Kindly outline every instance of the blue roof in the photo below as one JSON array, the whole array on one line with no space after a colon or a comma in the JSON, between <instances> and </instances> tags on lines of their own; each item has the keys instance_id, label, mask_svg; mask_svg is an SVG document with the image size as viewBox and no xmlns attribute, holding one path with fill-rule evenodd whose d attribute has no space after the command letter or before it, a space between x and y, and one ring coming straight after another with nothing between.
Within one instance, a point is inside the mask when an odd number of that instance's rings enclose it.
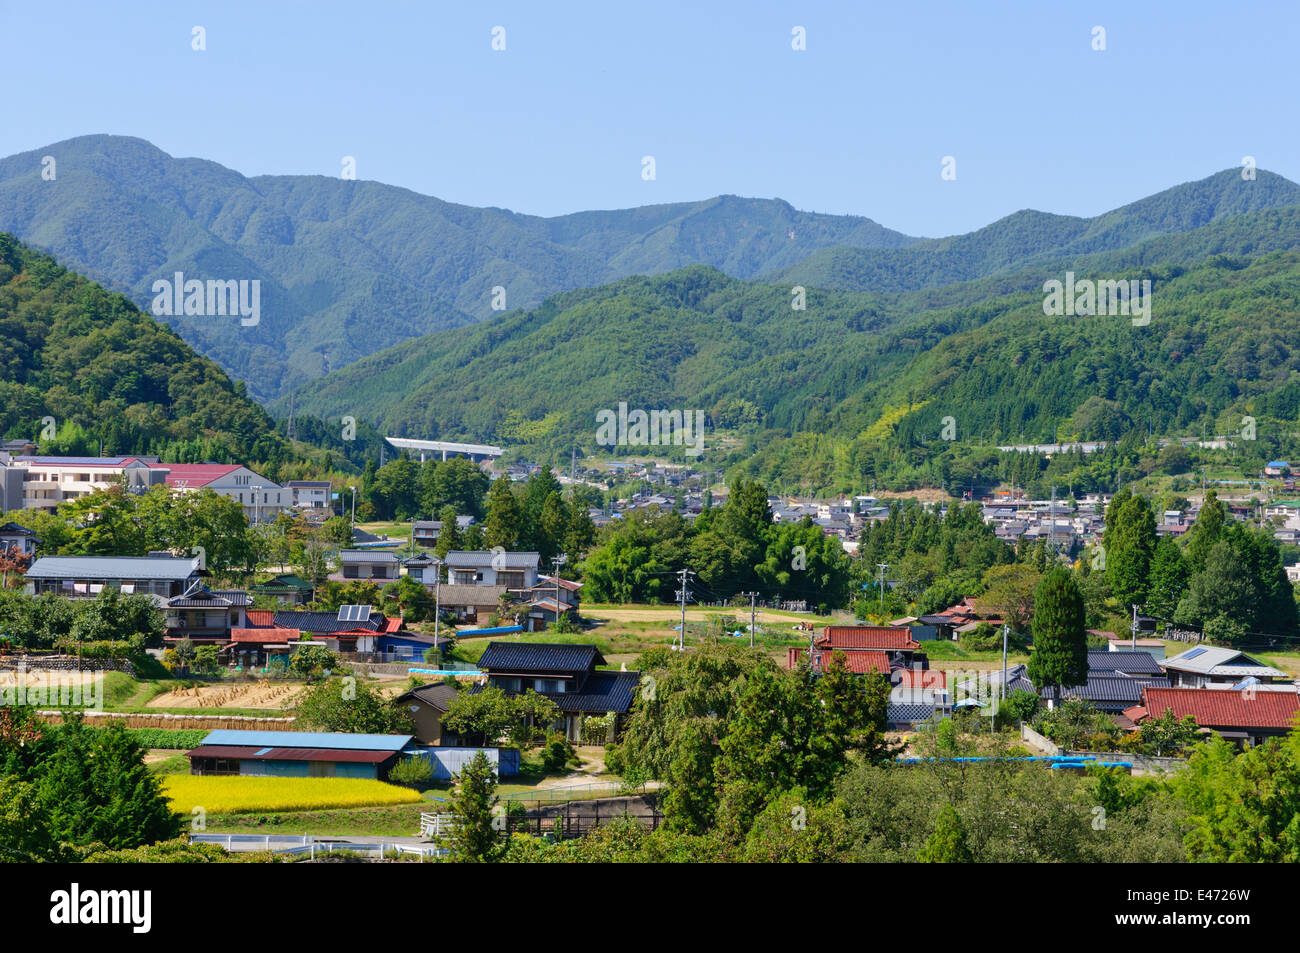
<instances>
[{"instance_id":1,"label":"blue roof","mask_svg":"<svg viewBox=\"0 0 1300 953\"><path fill-rule=\"evenodd\" d=\"M473 635L501 634L507 633L523 632L523 625L514 625L512 626L503 626L488 628L459 630L457 634L460 636Z\"/></svg>"},{"instance_id":2,"label":"blue roof","mask_svg":"<svg viewBox=\"0 0 1300 953\"><path fill-rule=\"evenodd\" d=\"M202 745L242 746L263 748L272 747L315 748L345 750L383 751L400 751L413 741L410 735L334 733L283 731L261 731L220 729L209 732L202 741Z\"/></svg>"},{"instance_id":3,"label":"blue roof","mask_svg":"<svg viewBox=\"0 0 1300 953\"><path fill-rule=\"evenodd\" d=\"M1279 460L1277 461L1270 461L1266 466L1273 467L1285 467L1289 466L1289 461Z\"/></svg>"},{"instance_id":4,"label":"blue roof","mask_svg":"<svg viewBox=\"0 0 1300 953\"><path fill-rule=\"evenodd\" d=\"M184 580L197 571L198 558L190 556L179 557L169 556L158 557L114 556L46 556L37 559L27 571L26 577L36 579L48 578L127 579Z\"/></svg>"}]
</instances>

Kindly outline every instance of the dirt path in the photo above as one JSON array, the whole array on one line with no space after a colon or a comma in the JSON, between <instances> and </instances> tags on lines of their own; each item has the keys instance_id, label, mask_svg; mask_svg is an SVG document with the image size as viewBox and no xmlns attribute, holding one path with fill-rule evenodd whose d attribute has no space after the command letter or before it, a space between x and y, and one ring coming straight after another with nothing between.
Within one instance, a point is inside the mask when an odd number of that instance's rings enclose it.
<instances>
[{"instance_id":1,"label":"dirt path","mask_svg":"<svg viewBox=\"0 0 1300 953\"><path fill-rule=\"evenodd\" d=\"M587 618L617 622L661 622L672 624L680 622L680 608L669 607L651 608L607 608L591 609L583 608L582 615ZM749 616L748 608L688 608L686 614L687 622L706 622L711 616L729 615L735 617L739 623L747 623ZM799 619L788 614L759 609L756 613L757 622L795 626Z\"/></svg>"}]
</instances>

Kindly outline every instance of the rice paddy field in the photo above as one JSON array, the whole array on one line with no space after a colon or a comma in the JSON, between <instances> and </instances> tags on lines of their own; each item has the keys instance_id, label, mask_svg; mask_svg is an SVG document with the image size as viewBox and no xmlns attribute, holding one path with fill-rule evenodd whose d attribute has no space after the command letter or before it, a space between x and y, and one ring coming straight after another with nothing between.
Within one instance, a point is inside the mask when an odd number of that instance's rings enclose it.
<instances>
[{"instance_id":1,"label":"rice paddy field","mask_svg":"<svg viewBox=\"0 0 1300 953\"><path fill-rule=\"evenodd\" d=\"M220 776L170 775L163 778L163 791L177 813L189 814L196 806L209 814L253 812L301 811L395 805L419 802L424 799L416 791L375 780L336 778L288 778Z\"/></svg>"}]
</instances>

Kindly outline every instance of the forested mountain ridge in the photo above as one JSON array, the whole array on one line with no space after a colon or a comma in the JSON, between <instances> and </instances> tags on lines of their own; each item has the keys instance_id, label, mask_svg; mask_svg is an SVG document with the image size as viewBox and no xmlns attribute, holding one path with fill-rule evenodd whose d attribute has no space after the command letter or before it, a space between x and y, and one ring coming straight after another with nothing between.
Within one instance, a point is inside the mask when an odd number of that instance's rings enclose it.
<instances>
[{"instance_id":1,"label":"forested mountain ridge","mask_svg":"<svg viewBox=\"0 0 1300 953\"><path fill-rule=\"evenodd\" d=\"M923 240L900 249L830 248L815 252L797 264L762 278L831 289L897 292L942 286L1024 269L1041 262L1073 259L1128 248L1155 237L1189 232L1232 216L1300 205L1300 186L1273 173L1257 169L1255 180L1242 180L1240 169L1229 169L1195 182L1183 184L1092 218L1079 218L1022 210L973 232L948 238Z\"/></svg>"},{"instance_id":2,"label":"forested mountain ridge","mask_svg":"<svg viewBox=\"0 0 1300 953\"><path fill-rule=\"evenodd\" d=\"M0 227L147 307L153 281L181 272L190 278L261 280L263 318L257 326L235 328L207 317L164 317L195 347L247 383L250 393L264 401L373 352L423 334L493 316L493 288L504 288L507 309L530 307L559 290L603 284L631 274L660 272L706 262L742 278L789 265L820 248L836 245L895 248L915 240L861 217L800 212L783 201L721 196L704 201L542 218L499 209L466 207L377 182L322 176L243 176L212 161L172 157L142 139L97 135L80 137L0 160ZM42 178L46 156L54 160L52 179Z\"/></svg>"},{"instance_id":3,"label":"forested mountain ridge","mask_svg":"<svg viewBox=\"0 0 1300 953\"><path fill-rule=\"evenodd\" d=\"M1051 441L1062 437L1114 439L1132 427L1162 433L1221 424L1250 410L1295 420L1292 373L1300 380L1300 208L1229 217L1187 234L1148 240L1130 250L1090 256L1024 274L1027 289L988 294L994 278L941 290L882 295L809 289L805 311L792 308L791 287L748 283L699 267L555 296L539 309L399 346L364 360L300 392L298 407L322 416L366 415L392 433L520 445L528 456L563 458L571 446L595 452L595 413L625 400L631 408L702 408L712 430L725 429L742 440L731 455L709 457L782 487L860 486L896 463L915 466L940 456L942 417L954 417L959 441L989 444ZM1043 282L1074 266L1080 275L1152 281L1152 324L1136 328L1126 316L1045 316Z\"/></svg>"}]
</instances>

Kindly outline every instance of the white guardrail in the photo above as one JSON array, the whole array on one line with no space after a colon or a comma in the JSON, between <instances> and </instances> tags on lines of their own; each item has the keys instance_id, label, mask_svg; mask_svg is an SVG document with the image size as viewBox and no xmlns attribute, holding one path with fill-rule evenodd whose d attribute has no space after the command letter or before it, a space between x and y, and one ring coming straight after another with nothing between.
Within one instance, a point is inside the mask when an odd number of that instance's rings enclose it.
<instances>
[{"instance_id":1,"label":"white guardrail","mask_svg":"<svg viewBox=\"0 0 1300 953\"><path fill-rule=\"evenodd\" d=\"M417 855L421 858L445 856L448 851L435 845L417 845L387 842L350 842L334 840L319 840L311 836L279 835L195 834L190 837L190 843L214 843L232 852L238 851L262 850L285 855L306 855L314 859L318 854L327 855L337 852L344 852L373 855L381 858L389 853Z\"/></svg>"}]
</instances>

